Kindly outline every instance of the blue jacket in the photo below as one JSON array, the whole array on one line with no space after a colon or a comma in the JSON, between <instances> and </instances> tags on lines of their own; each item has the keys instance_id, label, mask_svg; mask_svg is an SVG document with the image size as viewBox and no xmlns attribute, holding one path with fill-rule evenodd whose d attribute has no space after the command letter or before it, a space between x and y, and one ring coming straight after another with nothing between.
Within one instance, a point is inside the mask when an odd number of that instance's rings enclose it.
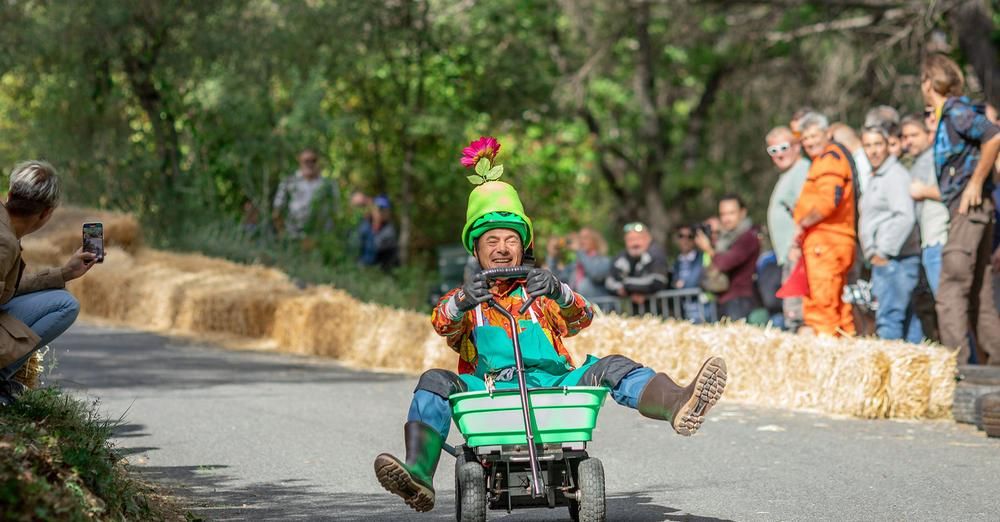
<instances>
[{"instance_id":1,"label":"blue jacket","mask_svg":"<svg viewBox=\"0 0 1000 522\"><path fill-rule=\"evenodd\" d=\"M973 105L968 97L950 97L943 106L941 120L935 135L934 146L935 165L943 203L953 211L957 208L962 193L966 187L980 159L980 145L1000 132L1000 128L990 122L985 115L985 107L981 105ZM995 188L991 175L984 181L983 194L991 194Z\"/></svg>"}]
</instances>

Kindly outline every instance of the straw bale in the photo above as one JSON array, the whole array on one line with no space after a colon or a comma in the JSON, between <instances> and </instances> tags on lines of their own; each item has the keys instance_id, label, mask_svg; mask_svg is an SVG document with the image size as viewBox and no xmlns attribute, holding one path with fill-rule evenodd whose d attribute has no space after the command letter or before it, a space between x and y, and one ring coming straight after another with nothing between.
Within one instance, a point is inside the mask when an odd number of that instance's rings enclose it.
<instances>
[{"instance_id":1,"label":"straw bale","mask_svg":"<svg viewBox=\"0 0 1000 522\"><path fill-rule=\"evenodd\" d=\"M290 283L253 281L248 281L238 276L210 273L187 283L180 292L176 318L173 325L177 329L193 332L221 332L253 338L270 336L274 328L276 308L281 300L295 292L294 287Z\"/></svg>"},{"instance_id":2,"label":"straw bale","mask_svg":"<svg viewBox=\"0 0 1000 522\"><path fill-rule=\"evenodd\" d=\"M141 245L141 226L133 215L117 212L103 211L70 206L61 206L55 211L48 224L31 237L45 239L57 248L60 253L68 255L82 247L82 224L86 222L102 222L104 226L104 234L107 247L117 247L131 253L137 251Z\"/></svg>"},{"instance_id":3,"label":"straw bale","mask_svg":"<svg viewBox=\"0 0 1000 522\"><path fill-rule=\"evenodd\" d=\"M44 369L43 360L47 348L35 351L21 368L14 374L12 378L29 389L34 389L38 388L41 375Z\"/></svg>"},{"instance_id":4,"label":"straw bale","mask_svg":"<svg viewBox=\"0 0 1000 522\"><path fill-rule=\"evenodd\" d=\"M939 346L928 346L930 385L930 400L926 414L927 418L950 418L956 382L955 378L957 369L957 351Z\"/></svg>"},{"instance_id":5,"label":"straw bale","mask_svg":"<svg viewBox=\"0 0 1000 522\"><path fill-rule=\"evenodd\" d=\"M324 286L282 299L276 306L276 316L282 318L274 324L273 337L282 351L341 358L349 355L356 340L354 334L358 324L368 325L371 321L360 314L355 305L360 304L344 292Z\"/></svg>"},{"instance_id":6,"label":"straw bale","mask_svg":"<svg viewBox=\"0 0 1000 522\"><path fill-rule=\"evenodd\" d=\"M890 402L889 416L896 418L919 418L925 416L929 407L931 398L931 391L930 356L923 348L896 342L885 344L882 349L891 362L888 390Z\"/></svg>"}]
</instances>

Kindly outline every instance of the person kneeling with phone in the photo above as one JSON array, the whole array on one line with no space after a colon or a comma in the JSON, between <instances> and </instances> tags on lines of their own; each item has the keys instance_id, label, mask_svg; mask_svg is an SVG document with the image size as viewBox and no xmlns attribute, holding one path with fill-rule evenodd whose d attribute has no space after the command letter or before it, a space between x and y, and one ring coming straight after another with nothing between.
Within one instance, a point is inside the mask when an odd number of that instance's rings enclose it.
<instances>
[{"instance_id":1,"label":"person kneeling with phone","mask_svg":"<svg viewBox=\"0 0 1000 522\"><path fill-rule=\"evenodd\" d=\"M51 165L42 161L26 161L15 166L11 173L8 198L0 212L0 313L0 406L10 405L26 389L12 378L37 349L50 343L72 325L79 313L79 302L64 288L66 282L83 276L98 260L97 254L77 250L63 267L44 269L27 275L21 253L20 239L39 230L48 222L59 202L60 188L58 176Z\"/></svg>"}]
</instances>

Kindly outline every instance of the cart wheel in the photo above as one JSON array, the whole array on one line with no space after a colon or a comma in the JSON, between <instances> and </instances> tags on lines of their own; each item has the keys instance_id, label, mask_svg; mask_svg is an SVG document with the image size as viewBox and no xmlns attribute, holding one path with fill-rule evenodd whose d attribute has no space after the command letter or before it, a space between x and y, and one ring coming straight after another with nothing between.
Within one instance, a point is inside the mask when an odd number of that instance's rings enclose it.
<instances>
[{"instance_id":1,"label":"cart wheel","mask_svg":"<svg viewBox=\"0 0 1000 522\"><path fill-rule=\"evenodd\" d=\"M459 447L459 454L456 459L455 482L455 501L456 521L461 522L484 522L486 518L486 487L484 470L481 464L476 460L467 460L464 447Z\"/></svg>"},{"instance_id":2,"label":"cart wheel","mask_svg":"<svg viewBox=\"0 0 1000 522\"><path fill-rule=\"evenodd\" d=\"M588 458L579 462L577 470L577 479L580 501L570 501L569 512L572 520L582 522L606 522L605 482L603 466L600 460L595 458Z\"/></svg>"}]
</instances>

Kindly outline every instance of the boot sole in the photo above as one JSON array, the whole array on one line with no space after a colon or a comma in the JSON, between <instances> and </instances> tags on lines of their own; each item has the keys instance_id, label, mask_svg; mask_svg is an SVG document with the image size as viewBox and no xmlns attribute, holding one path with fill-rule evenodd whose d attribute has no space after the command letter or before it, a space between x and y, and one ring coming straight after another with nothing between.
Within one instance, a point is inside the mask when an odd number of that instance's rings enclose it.
<instances>
[{"instance_id":1,"label":"boot sole","mask_svg":"<svg viewBox=\"0 0 1000 522\"><path fill-rule=\"evenodd\" d=\"M415 481L400 461L388 454L380 454L376 459L374 465L375 474L383 488L392 493L401 497L408 506L418 512L427 512L434 508L435 494L433 490Z\"/></svg>"},{"instance_id":2,"label":"boot sole","mask_svg":"<svg viewBox=\"0 0 1000 522\"><path fill-rule=\"evenodd\" d=\"M720 357L712 357L703 364L696 377L694 392L691 397L674 416L673 426L676 432L684 436L690 436L696 433L701 426L708 412L718 401L722 395L726 384L727 372L725 361Z\"/></svg>"}]
</instances>

